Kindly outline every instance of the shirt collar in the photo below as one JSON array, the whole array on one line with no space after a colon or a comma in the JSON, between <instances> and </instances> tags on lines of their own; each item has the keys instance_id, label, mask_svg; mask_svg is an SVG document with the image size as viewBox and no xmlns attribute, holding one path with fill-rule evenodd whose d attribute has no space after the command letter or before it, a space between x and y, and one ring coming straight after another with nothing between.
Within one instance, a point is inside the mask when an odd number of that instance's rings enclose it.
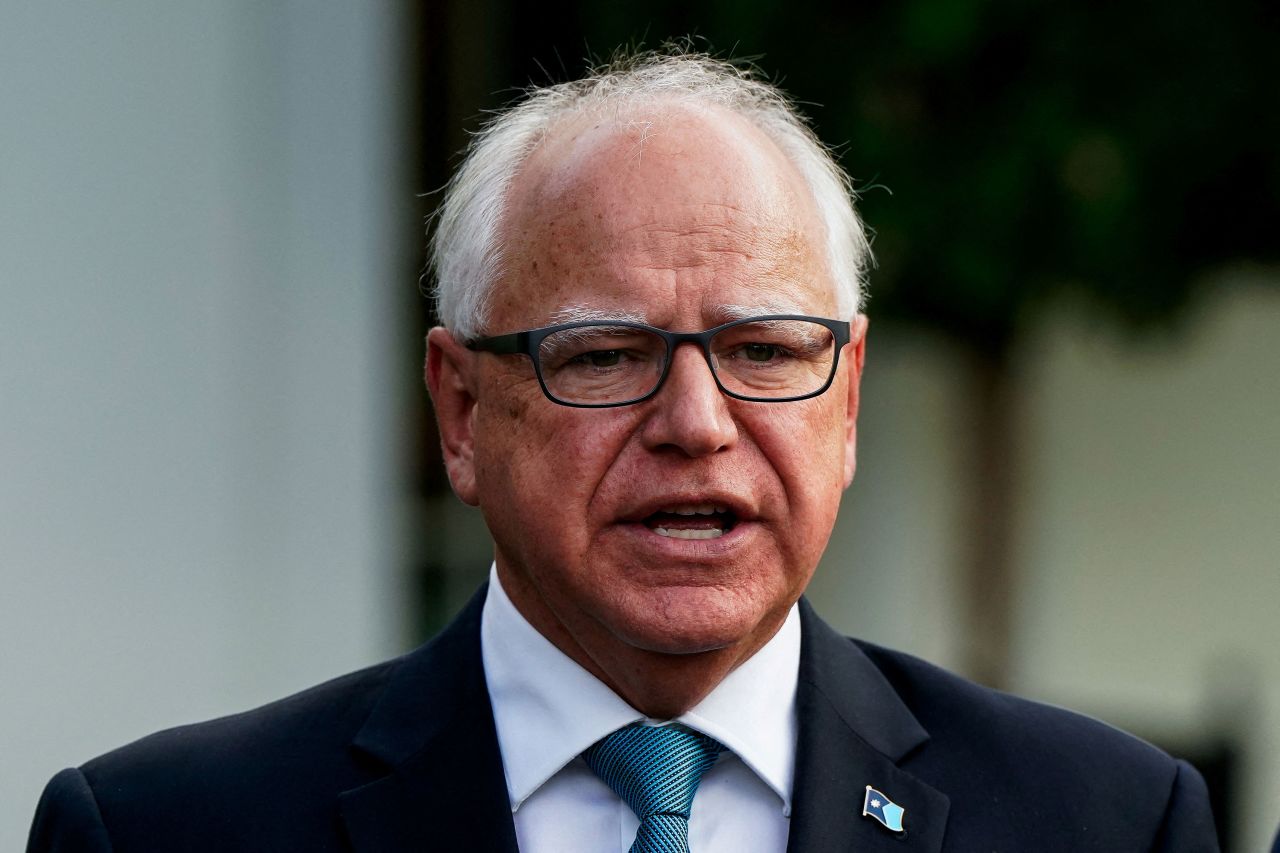
<instances>
[{"instance_id":1,"label":"shirt collar","mask_svg":"<svg viewBox=\"0 0 1280 853\"><path fill-rule=\"evenodd\" d=\"M482 658L513 812L550 778L592 744L618 728L647 718L542 636L515 608L492 570L481 622ZM763 648L733 671L702 701L676 721L717 739L730 749L778 795L787 814L790 810L796 739L795 699L800 649L800 626L797 608L793 605L781 629Z\"/></svg>"}]
</instances>

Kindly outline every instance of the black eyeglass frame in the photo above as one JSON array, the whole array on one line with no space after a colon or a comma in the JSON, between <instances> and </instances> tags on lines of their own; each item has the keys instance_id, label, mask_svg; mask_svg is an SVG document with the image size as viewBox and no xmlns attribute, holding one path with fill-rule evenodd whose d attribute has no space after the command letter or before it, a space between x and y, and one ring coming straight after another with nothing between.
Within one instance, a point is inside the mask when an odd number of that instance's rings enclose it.
<instances>
[{"instance_id":1,"label":"black eyeglass frame","mask_svg":"<svg viewBox=\"0 0 1280 853\"><path fill-rule=\"evenodd\" d=\"M837 372L841 351L851 340L851 326L849 322L805 315L775 314L738 319L700 332L673 332L637 322L604 319L577 321L489 337L470 340L464 345L470 350L501 355L527 355L532 363L544 396L553 403L573 408L610 408L641 403L655 396L664 385L677 347L685 342L697 344L720 391L728 397L749 402L778 403L799 401L819 396L828 390ZM590 326L604 326L639 329L654 334L666 342L666 352L662 371L653 388L644 395L623 401L607 403L578 403L559 399L549 390L542 374L538 348L547 337L560 331ZM835 350L830 372L822 386L812 392L790 397L756 397L732 392L723 384L713 363L710 342L714 336L725 330L736 326L765 321L807 321L826 327L834 338Z\"/></svg>"}]
</instances>

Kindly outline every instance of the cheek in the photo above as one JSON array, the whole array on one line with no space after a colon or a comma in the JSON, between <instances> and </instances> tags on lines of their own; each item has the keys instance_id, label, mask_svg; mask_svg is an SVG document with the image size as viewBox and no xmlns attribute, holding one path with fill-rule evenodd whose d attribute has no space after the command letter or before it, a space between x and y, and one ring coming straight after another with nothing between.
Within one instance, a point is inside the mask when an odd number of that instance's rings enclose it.
<instances>
[{"instance_id":1,"label":"cheek","mask_svg":"<svg viewBox=\"0 0 1280 853\"><path fill-rule=\"evenodd\" d=\"M475 456L481 505L512 501L522 493L511 489L513 483L530 478L534 473L530 465L537 462L546 442L546 413L541 409L545 399L525 359L489 365L479 384L487 390L477 402L475 412ZM525 485L537 485L535 479ZM518 459L520 464L510 464Z\"/></svg>"},{"instance_id":2,"label":"cheek","mask_svg":"<svg viewBox=\"0 0 1280 853\"><path fill-rule=\"evenodd\" d=\"M605 413L559 406L546 400L535 386L532 396L526 388L481 403L477 416L476 464L480 503L496 539L519 540L523 546L545 550L549 538L574 549L576 540L585 534L593 499L625 439L624 429Z\"/></svg>"},{"instance_id":3,"label":"cheek","mask_svg":"<svg viewBox=\"0 0 1280 853\"><path fill-rule=\"evenodd\" d=\"M815 566L830 536L844 489L844 417L836 417L830 406L807 406L802 402L797 404L778 404L784 411L768 419L752 432L782 488L786 505L786 526L781 535L791 560L800 565Z\"/></svg>"},{"instance_id":4,"label":"cheek","mask_svg":"<svg viewBox=\"0 0 1280 853\"><path fill-rule=\"evenodd\" d=\"M776 416L765 419L753 433L789 490L826 492L831 486L842 491L845 441L845 423L843 415L831 406L825 395L812 401L776 405L781 411Z\"/></svg>"},{"instance_id":5,"label":"cheek","mask_svg":"<svg viewBox=\"0 0 1280 853\"><path fill-rule=\"evenodd\" d=\"M544 494L550 489L547 474L549 457L556 452L554 435L541 424L539 418L530 416L531 402L518 395L505 395L501 398L481 404L477 413L476 436L477 481L479 489L481 506L487 513L503 510L520 511L520 504L535 505L545 500Z\"/></svg>"}]
</instances>

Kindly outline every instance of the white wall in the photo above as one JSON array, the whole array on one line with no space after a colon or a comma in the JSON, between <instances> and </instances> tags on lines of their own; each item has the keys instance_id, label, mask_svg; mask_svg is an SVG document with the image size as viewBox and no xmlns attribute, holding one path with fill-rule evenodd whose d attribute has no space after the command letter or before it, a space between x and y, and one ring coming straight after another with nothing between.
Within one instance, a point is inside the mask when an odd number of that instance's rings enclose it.
<instances>
[{"instance_id":1,"label":"white wall","mask_svg":"<svg viewBox=\"0 0 1280 853\"><path fill-rule=\"evenodd\" d=\"M131 0L117 3L11 3L0 18L0 693L0 850L21 849L40 788L53 772L160 727L241 709L382 657L400 643L403 615L397 594L394 394L390 371L393 292L416 284L401 280L395 222L412 191L397 173L398 118L391 100L399 40L393 3L179 3Z\"/></svg>"},{"instance_id":2,"label":"white wall","mask_svg":"<svg viewBox=\"0 0 1280 853\"><path fill-rule=\"evenodd\" d=\"M1184 337L1134 346L1088 320L1082 310L1063 311L1032 353L1027 525L1022 549L1027 570L1018 636L1020 690L1177 739L1199 731L1247 737L1245 791L1236 806L1246 832L1241 850L1265 850L1280 821L1280 352L1280 288L1251 274L1234 273L1231 288L1206 301Z\"/></svg>"}]
</instances>

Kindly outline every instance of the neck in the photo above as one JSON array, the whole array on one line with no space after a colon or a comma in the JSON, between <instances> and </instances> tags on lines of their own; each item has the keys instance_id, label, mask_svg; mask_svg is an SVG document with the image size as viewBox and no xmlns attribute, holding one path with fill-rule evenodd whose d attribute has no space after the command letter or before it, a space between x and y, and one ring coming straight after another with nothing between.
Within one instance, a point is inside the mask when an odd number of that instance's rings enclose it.
<instances>
[{"instance_id":1,"label":"neck","mask_svg":"<svg viewBox=\"0 0 1280 853\"><path fill-rule=\"evenodd\" d=\"M677 654L655 651L631 645L608 633L597 623L566 625L531 588L512 572L504 572L499 563L499 579L508 598L525 619L557 648L608 687L636 710L653 719L666 720L677 718L698 704L737 667L757 652L780 628L788 613L784 610L760 639L713 649Z\"/></svg>"},{"instance_id":2,"label":"neck","mask_svg":"<svg viewBox=\"0 0 1280 853\"><path fill-rule=\"evenodd\" d=\"M721 649L684 655L674 655L636 649L629 655L618 655L606 661L597 660L581 652L573 655L561 645L562 650L599 679L635 709L653 719L668 720L677 718L698 704L719 685L729 673L750 656L731 649Z\"/></svg>"}]
</instances>

